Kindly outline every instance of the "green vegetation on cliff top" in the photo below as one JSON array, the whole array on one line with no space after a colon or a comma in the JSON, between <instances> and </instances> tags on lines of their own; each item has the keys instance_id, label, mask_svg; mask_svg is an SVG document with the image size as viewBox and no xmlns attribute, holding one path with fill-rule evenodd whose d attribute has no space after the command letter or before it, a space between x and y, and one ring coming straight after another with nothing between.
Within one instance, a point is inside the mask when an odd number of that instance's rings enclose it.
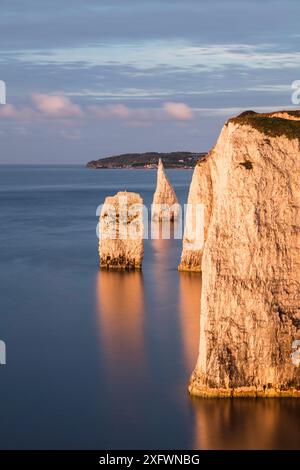
<instances>
[{"instance_id":1,"label":"green vegetation on cliff top","mask_svg":"<svg viewBox=\"0 0 300 470\"><path fill-rule=\"evenodd\" d=\"M300 120L287 119L285 118L276 116L276 114L286 114L292 117L290 118L296 117L300 119L300 111L296 110L294 111L281 111L274 113L269 113L259 114L253 111L246 111L236 117L229 119L227 123L231 122L244 125L249 125L261 132L271 137L275 137L284 135L289 139L296 139L300 140Z\"/></svg>"},{"instance_id":2,"label":"green vegetation on cliff top","mask_svg":"<svg viewBox=\"0 0 300 470\"><path fill-rule=\"evenodd\" d=\"M178 151L176 152L159 153L157 152L135 153L129 153L103 158L88 162L87 167L97 169L104 169L137 168L156 168L159 158L161 158L166 169L167 168L192 168L196 165L197 161L205 155L204 153L199 153L183 151Z\"/></svg>"}]
</instances>

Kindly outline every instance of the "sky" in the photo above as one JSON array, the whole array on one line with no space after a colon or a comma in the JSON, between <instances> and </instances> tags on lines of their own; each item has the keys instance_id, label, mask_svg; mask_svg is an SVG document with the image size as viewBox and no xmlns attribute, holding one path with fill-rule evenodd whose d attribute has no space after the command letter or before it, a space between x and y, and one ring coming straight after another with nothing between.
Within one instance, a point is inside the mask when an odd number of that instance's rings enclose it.
<instances>
[{"instance_id":1,"label":"sky","mask_svg":"<svg viewBox=\"0 0 300 470\"><path fill-rule=\"evenodd\" d=\"M203 152L209 150L214 143L226 119L247 109L262 111L297 107L291 100L293 82L300 79L300 31L299 27L300 9L299 0L161 0L54 0L45 3L40 0L0 0L0 80L5 81L7 93L6 105L0 104L0 164L84 164L88 161L102 157L129 152L189 150Z\"/></svg>"}]
</instances>

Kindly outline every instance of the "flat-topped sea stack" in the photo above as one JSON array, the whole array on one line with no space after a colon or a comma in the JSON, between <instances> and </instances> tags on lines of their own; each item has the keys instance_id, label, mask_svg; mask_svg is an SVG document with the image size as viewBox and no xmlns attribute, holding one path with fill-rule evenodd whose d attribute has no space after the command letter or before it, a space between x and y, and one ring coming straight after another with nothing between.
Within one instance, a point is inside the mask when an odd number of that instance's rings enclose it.
<instances>
[{"instance_id":1,"label":"flat-topped sea stack","mask_svg":"<svg viewBox=\"0 0 300 470\"><path fill-rule=\"evenodd\" d=\"M133 269L140 270L142 266L143 252L144 254L143 243L143 200L138 193L126 192L118 192L115 196L107 197L102 207L99 222L99 245L100 267L108 269Z\"/></svg>"},{"instance_id":2,"label":"flat-topped sea stack","mask_svg":"<svg viewBox=\"0 0 300 470\"><path fill-rule=\"evenodd\" d=\"M200 317L200 345L198 361L190 381L189 390L191 394L206 397L251 396L274 397L300 397L300 373L298 348L300 336L300 112L283 111L269 114L244 113L226 123L215 146L205 159L199 162L194 174L189 198L205 205L204 230L204 246L195 259L195 264L202 272L201 312ZM186 262L192 264L192 256Z\"/></svg>"},{"instance_id":3,"label":"flat-topped sea stack","mask_svg":"<svg viewBox=\"0 0 300 470\"><path fill-rule=\"evenodd\" d=\"M152 210L152 219L159 221L168 220L173 221L177 219L179 215L180 211L180 207L174 190L165 173L162 161L163 160L159 159L157 173L157 183L156 190L153 197Z\"/></svg>"}]
</instances>

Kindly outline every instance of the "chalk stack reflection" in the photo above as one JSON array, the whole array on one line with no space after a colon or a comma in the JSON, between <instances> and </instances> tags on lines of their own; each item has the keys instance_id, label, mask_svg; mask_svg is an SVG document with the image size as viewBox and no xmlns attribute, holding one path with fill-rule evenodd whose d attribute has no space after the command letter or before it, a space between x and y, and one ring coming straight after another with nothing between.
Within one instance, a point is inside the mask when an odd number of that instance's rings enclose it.
<instances>
[{"instance_id":1,"label":"chalk stack reflection","mask_svg":"<svg viewBox=\"0 0 300 470\"><path fill-rule=\"evenodd\" d=\"M126 371L127 378L131 370L136 374L142 365L144 358L144 303L143 280L141 273L135 271L129 272L107 271L102 271L98 273L97 282L97 295L98 315L100 326L101 344L108 368L111 373L117 370L118 374ZM121 368L123 363L125 369Z\"/></svg>"},{"instance_id":2,"label":"chalk stack reflection","mask_svg":"<svg viewBox=\"0 0 300 470\"><path fill-rule=\"evenodd\" d=\"M185 363L188 371L192 371L198 355L199 347L199 325L200 315L201 293L201 273L180 272L179 275L179 283L180 303L179 305L181 329L181 333Z\"/></svg>"},{"instance_id":3,"label":"chalk stack reflection","mask_svg":"<svg viewBox=\"0 0 300 470\"><path fill-rule=\"evenodd\" d=\"M299 418L297 400L288 398L282 399L253 399L249 398L229 399L207 399L192 397L192 402L196 417L196 422L194 448L199 449L294 449L299 447Z\"/></svg>"}]
</instances>

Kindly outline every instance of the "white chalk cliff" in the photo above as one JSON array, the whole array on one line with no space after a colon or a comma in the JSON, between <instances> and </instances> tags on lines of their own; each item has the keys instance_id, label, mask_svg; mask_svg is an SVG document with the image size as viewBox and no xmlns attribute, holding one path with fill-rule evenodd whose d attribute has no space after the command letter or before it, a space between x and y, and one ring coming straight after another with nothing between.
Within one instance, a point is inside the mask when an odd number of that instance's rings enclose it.
<instances>
[{"instance_id":1,"label":"white chalk cliff","mask_svg":"<svg viewBox=\"0 0 300 470\"><path fill-rule=\"evenodd\" d=\"M130 192L118 192L115 196L107 197L102 207L99 222L99 247L100 267L110 269L141 269L144 250L143 245L143 201L139 194Z\"/></svg>"},{"instance_id":2,"label":"white chalk cliff","mask_svg":"<svg viewBox=\"0 0 300 470\"><path fill-rule=\"evenodd\" d=\"M204 248L193 254L184 248L181 265L202 270L202 282L200 328L200 345L198 361L190 381L189 390L191 394L202 396L300 396L300 368L291 356L300 336L300 112L286 112L268 114L244 113L226 123L215 146L205 159L200 161L195 170L189 196L191 202L204 204Z\"/></svg>"},{"instance_id":3,"label":"white chalk cliff","mask_svg":"<svg viewBox=\"0 0 300 470\"><path fill-rule=\"evenodd\" d=\"M179 217L180 207L175 192L165 173L162 161L160 158L158 163L157 178L157 183L156 190L154 194L152 206L152 219L161 221L164 220L175 220Z\"/></svg>"},{"instance_id":4,"label":"white chalk cliff","mask_svg":"<svg viewBox=\"0 0 300 470\"><path fill-rule=\"evenodd\" d=\"M187 210L185 216L186 217L183 241L183 247L180 264L178 268L181 271L188 271L201 272L201 264L204 241L207 236L207 229L208 229L212 203L212 189L211 178L207 165L198 163L195 167L189 191ZM203 227L198 225L202 223Z\"/></svg>"}]
</instances>

